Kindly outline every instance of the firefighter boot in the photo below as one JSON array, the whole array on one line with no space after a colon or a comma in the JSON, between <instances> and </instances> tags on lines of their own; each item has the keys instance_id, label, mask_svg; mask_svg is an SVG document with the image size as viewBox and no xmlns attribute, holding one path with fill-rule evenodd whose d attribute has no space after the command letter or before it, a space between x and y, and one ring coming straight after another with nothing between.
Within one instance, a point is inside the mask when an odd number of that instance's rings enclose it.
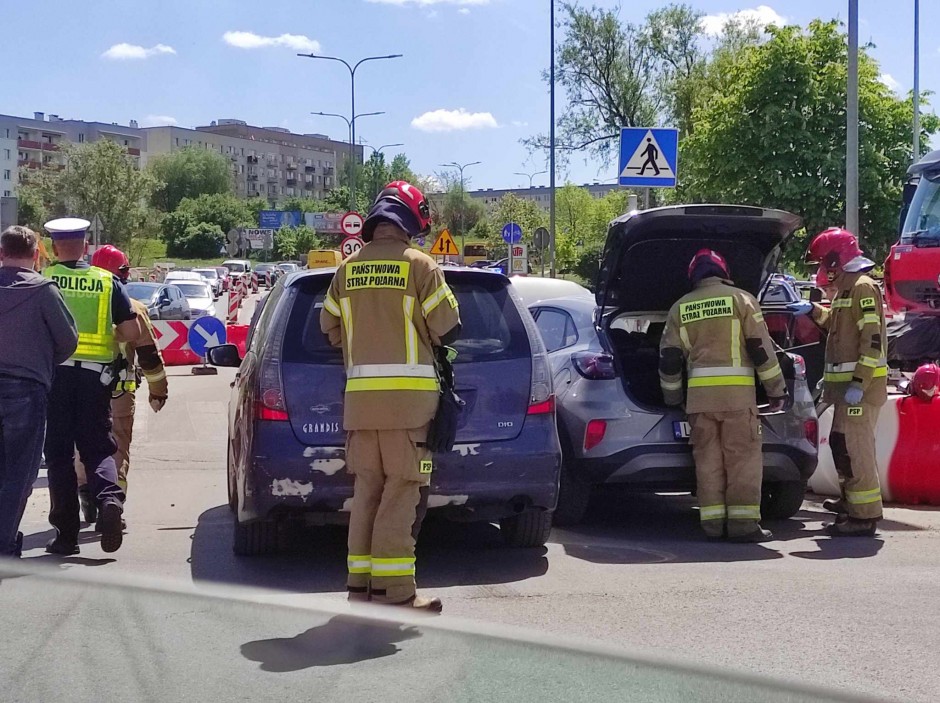
<instances>
[{"instance_id":1,"label":"firefighter boot","mask_svg":"<svg viewBox=\"0 0 940 703\"><path fill-rule=\"evenodd\" d=\"M761 543L771 541L774 539L773 533L769 530L762 528L758 526L757 530L742 535L730 536L728 541L736 543Z\"/></svg>"},{"instance_id":2,"label":"firefighter boot","mask_svg":"<svg viewBox=\"0 0 940 703\"><path fill-rule=\"evenodd\" d=\"M402 607L408 607L417 610L424 611L430 613L438 614L442 612L442 603L441 598L420 596L415 595L411 598L402 602L393 604Z\"/></svg>"},{"instance_id":3,"label":"firefighter boot","mask_svg":"<svg viewBox=\"0 0 940 703\"><path fill-rule=\"evenodd\" d=\"M78 492L82 515L85 522L91 524L96 522L98 514L97 506L91 495L87 483L78 487Z\"/></svg>"},{"instance_id":4,"label":"firefighter boot","mask_svg":"<svg viewBox=\"0 0 940 703\"><path fill-rule=\"evenodd\" d=\"M837 520L837 522L827 525L824 529L830 536L876 537L877 532L877 520L871 519L861 519L848 517L844 520Z\"/></svg>"},{"instance_id":5,"label":"firefighter boot","mask_svg":"<svg viewBox=\"0 0 940 703\"><path fill-rule=\"evenodd\" d=\"M841 498L837 499L828 499L823 501L822 506L824 509L837 515L846 514L845 504Z\"/></svg>"},{"instance_id":6,"label":"firefighter boot","mask_svg":"<svg viewBox=\"0 0 940 703\"><path fill-rule=\"evenodd\" d=\"M347 600L350 602L367 602L371 600L370 590L368 586L347 586Z\"/></svg>"}]
</instances>

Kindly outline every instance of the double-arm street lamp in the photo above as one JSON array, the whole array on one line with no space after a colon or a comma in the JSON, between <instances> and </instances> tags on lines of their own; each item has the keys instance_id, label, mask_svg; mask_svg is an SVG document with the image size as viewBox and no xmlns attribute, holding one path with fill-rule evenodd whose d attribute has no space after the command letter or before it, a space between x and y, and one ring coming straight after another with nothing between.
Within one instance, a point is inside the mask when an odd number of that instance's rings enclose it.
<instances>
[{"instance_id":1,"label":"double-arm street lamp","mask_svg":"<svg viewBox=\"0 0 940 703\"><path fill-rule=\"evenodd\" d=\"M460 263L464 262L466 242L465 243L464 212L465 206L464 169L474 165L478 165L483 162L479 161L463 164L452 162L440 165L444 168L453 168L458 170L460 175L461 200L460 207L460 220L461 250L459 259Z\"/></svg>"},{"instance_id":2,"label":"double-arm street lamp","mask_svg":"<svg viewBox=\"0 0 940 703\"><path fill-rule=\"evenodd\" d=\"M353 64L339 57L302 53L297 56L308 58L333 61L343 64L349 71L351 82L351 107L349 123L350 141L350 161L351 165L350 176L350 193L351 209L355 209L355 122L357 117L355 107L355 78L357 69L364 63L372 61L393 59L403 57L399 54L366 57Z\"/></svg>"},{"instance_id":3,"label":"double-arm street lamp","mask_svg":"<svg viewBox=\"0 0 940 703\"><path fill-rule=\"evenodd\" d=\"M548 170L539 171L530 173L526 172L514 172L513 176L514 175L524 176L528 177L529 181L529 189L531 190L533 186L533 181L534 177L543 174L548 173Z\"/></svg>"},{"instance_id":4,"label":"double-arm street lamp","mask_svg":"<svg viewBox=\"0 0 940 703\"><path fill-rule=\"evenodd\" d=\"M392 143L383 145L377 148L367 144L360 144L361 147L372 149L374 155L383 155L383 150L388 148L405 146L403 143ZM373 179L373 190L372 197L374 198L378 193L379 186L377 177L374 172Z\"/></svg>"}]
</instances>

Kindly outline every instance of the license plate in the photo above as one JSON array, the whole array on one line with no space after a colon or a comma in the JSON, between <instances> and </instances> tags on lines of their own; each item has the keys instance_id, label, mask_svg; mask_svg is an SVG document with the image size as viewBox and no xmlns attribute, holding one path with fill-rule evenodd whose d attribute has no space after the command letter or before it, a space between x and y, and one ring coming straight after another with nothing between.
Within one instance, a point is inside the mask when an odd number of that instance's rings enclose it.
<instances>
[{"instance_id":1,"label":"license plate","mask_svg":"<svg viewBox=\"0 0 940 703\"><path fill-rule=\"evenodd\" d=\"M690 437L691 429L690 423L683 421L674 421L673 424L675 439L687 439Z\"/></svg>"}]
</instances>

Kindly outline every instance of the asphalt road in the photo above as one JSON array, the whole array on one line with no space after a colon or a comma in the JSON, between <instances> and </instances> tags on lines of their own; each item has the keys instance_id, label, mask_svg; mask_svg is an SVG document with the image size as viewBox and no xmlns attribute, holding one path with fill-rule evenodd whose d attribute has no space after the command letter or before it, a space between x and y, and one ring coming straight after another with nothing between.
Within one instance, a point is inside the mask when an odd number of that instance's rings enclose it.
<instances>
[{"instance_id":1,"label":"asphalt road","mask_svg":"<svg viewBox=\"0 0 940 703\"><path fill-rule=\"evenodd\" d=\"M572 636L635 652L866 694L884 700L933 702L940 690L940 512L927 508L889 507L877 540L829 539L820 530L828 515L811 499L796 519L769 524L778 540L765 545L732 545L702 541L689 496L618 494L595 499L588 523L576 529L555 530L545 550L504 549L495 526L427 522L419 547L419 587L444 598L446 614L474 622L524 626L544 634L550 643ZM264 601L331 611L312 618L314 635L298 622L297 610L259 614L257 606L229 619L218 605L122 593L116 622L126 648L141 659L159 641L160 656L145 670L132 669L133 691L121 682L123 699L159 700L173 688L160 688L169 671L193 669L182 653L202 652L210 639L232 655L227 659L214 649L205 661L246 666L274 648L276 659L260 665L297 672L315 667L332 700L356 664L397 654L393 668L368 669L370 676L390 676L396 695L411 686L415 695L390 700L458 700L474 689L466 675L492 658L468 654L467 641L393 634L380 627L378 655L323 655L322 642L375 638L371 627L344 618L345 531L335 527L316 528L295 536L285 555L237 559L231 552L232 532L225 487L226 403L233 371L221 368L218 376L196 377L183 367L170 370L170 400L164 412L154 415L145 403L138 404L123 549L111 556L103 553L93 532L83 531L81 556L59 559L44 554L42 547L52 534L47 523L48 492L41 476L29 503L24 523L26 563L41 563L74 577L153 579L211 595L220 587L239 586ZM47 584L32 576L0 580L0 631L26 632L26 623L43 623L28 629L28 647L0 637L0 681L11 645L21 657L54 656L55 647L93 643L101 622L88 616L65 617L78 607L100 613L104 590ZM505 699L524 682L534 692L532 672L545 670L546 658L529 653L504 653L505 670L487 663L487 672L504 672L508 687L488 699ZM429 659L461 672L460 685L445 692L413 684L425 674L441 681L441 672L427 669ZM42 677L57 675L47 668L30 669L28 657L14 670L25 691L52 694ZM608 691L582 684L569 700L607 700ZM248 634L286 639L245 653ZM769 695L715 695L684 700L775 700ZM568 671L580 682L585 663L556 662L555 676ZM237 700L249 699L240 667L230 682ZM593 675L628 686L622 666L619 676L597 670ZM71 665L62 676L92 685ZM90 667L102 658L93 646L86 656ZM638 694L620 700L673 700ZM7 688L0 700L34 700L30 694L11 698ZM323 666L342 669L326 681ZM133 625L147 621L146 638ZM173 700L201 700L195 693ZM191 692L209 693L194 682ZM198 669L186 675L198 683ZM407 667L409 677L392 674ZM276 598L260 589L281 591Z\"/></svg>"}]
</instances>

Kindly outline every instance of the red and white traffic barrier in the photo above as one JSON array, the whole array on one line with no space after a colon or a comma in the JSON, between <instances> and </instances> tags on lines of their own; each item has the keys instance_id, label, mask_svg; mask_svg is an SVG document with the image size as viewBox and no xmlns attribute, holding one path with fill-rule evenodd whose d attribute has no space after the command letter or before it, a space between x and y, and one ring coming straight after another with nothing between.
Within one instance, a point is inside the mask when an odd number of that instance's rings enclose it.
<instances>
[{"instance_id":1,"label":"red and white traffic barrier","mask_svg":"<svg viewBox=\"0 0 940 703\"><path fill-rule=\"evenodd\" d=\"M226 320L226 325L237 325L240 299L236 291L231 291L228 296L228 310Z\"/></svg>"},{"instance_id":2,"label":"red and white traffic barrier","mask_svg":"<svg viewBox=\"0 0 940 703\"><path fill-rule=\"evenodd\" d=\"M883 498L887 501L910 504L940 505L940 397L929 403L907 395L892 394L880 413L876 431L876 456L878 463ZM819 465L809 484L814 492L824 495L839 495L839 483L828 441L833 412L830 407L820 418L820 430Z\"/></svg>"},{"instance_id":3,"label":"red and white traffic barrier","mask_svg":"<svg viewBox=\"0 0 940 703\"><path fill-rule=\"evenodd\" d=\"M188 342L189 331L193 321L172 321L156 320L152 322L157 343L166 366L187 365L200 363L201 359L192 350Z\"/></svg>"}]
</instances>

